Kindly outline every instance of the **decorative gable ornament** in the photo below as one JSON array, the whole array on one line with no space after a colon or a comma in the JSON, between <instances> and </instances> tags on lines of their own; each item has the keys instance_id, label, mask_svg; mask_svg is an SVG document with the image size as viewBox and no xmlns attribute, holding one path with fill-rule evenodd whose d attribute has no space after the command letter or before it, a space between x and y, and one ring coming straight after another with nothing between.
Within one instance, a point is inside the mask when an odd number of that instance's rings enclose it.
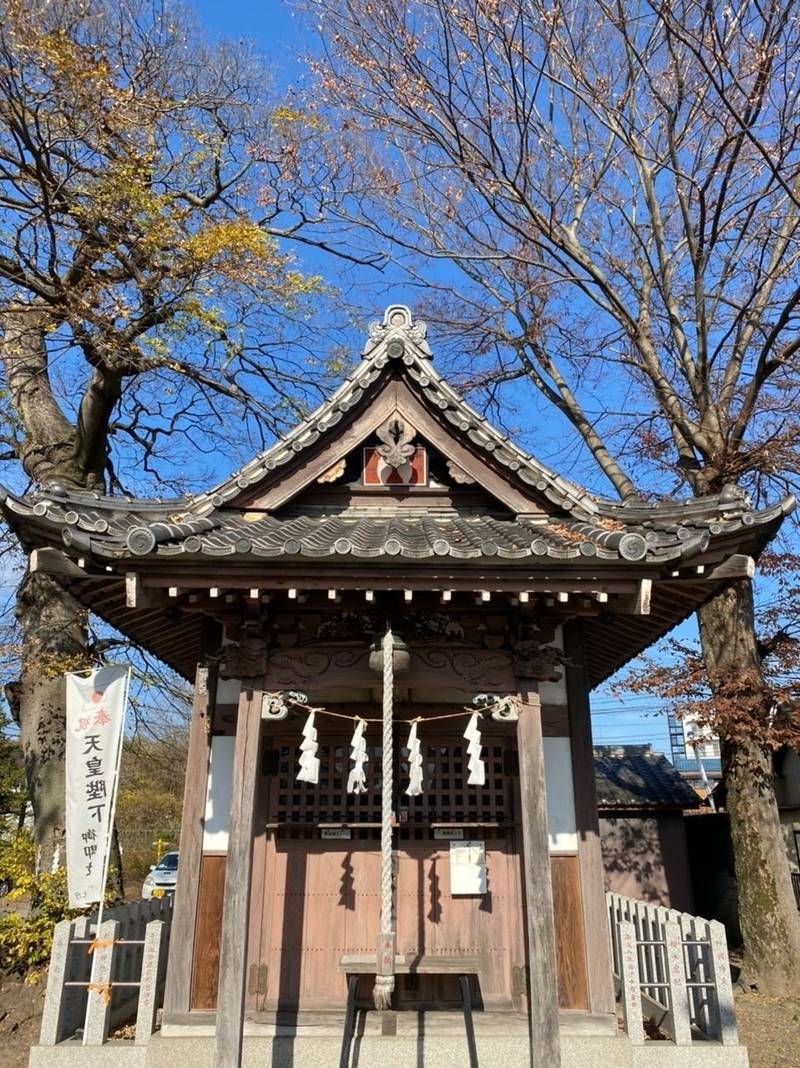
<instances>
[{"instance_id":1,"label":"decorative gable ornament","mask_svg":"<svg viewBox=\"0 0 800 1068\"><path fill-rule=\"evenodd\" d=\"M380 445L364 448L364 485L427 485L427 449L413 443L415 428L399 414L395 413L380 426L376 432Z\"/></svg>"},{"instance_id":2,"label":"decorative gable ornament","mask_svg":"<svg viewBox=\"0 0 800 1068\"><path fill-rule=\"evenodd\" d=\"M386 355L390 358L403 358L405 351L405 340L411 341L419 355L425 358L432 358L432 353L426 338L427 327L425 322L420 320L413 321L410 309L403 305L391 305L384 311L383 321L373 320L368 325L368 338L362 353L362 358L368 358L381 343L386 342Z\"/></svg>"}]
</instances>

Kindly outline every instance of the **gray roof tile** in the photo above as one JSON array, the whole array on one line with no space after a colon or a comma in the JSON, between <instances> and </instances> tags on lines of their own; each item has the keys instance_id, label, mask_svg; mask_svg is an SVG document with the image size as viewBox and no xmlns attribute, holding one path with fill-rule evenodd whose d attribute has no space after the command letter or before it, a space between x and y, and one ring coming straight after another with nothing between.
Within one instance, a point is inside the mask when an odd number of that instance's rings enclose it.
<instances>
[{"instance_id":1,"label":"gray roof tile","mask_svg":"<svg viewBox=\"0 0 800 1068\"><path fill-rule=\"evenodd\" d=\"M595 746L594 751L594 767L599 808L629 809L634 808L696 808L700 803L699 797L663 754L654 752L649 746Z\"/></svg>"}]
</instances>

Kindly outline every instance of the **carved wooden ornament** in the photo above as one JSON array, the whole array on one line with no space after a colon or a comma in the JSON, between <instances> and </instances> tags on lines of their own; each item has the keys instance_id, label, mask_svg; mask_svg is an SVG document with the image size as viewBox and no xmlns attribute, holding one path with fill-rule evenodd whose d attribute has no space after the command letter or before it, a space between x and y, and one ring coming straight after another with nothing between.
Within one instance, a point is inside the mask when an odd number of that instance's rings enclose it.
<instances>
[{"instance_id":1,"label":"carved wooden ornament","mask_svg":"<svg viewBox=\"0 0 800 1068\"><path fill-rule=\"evenodd\" d=\"M396 412L380 426L376 432L380 444L375 447L368 447L363 450L364 460L363 479L364 485L423 485L427 483L427 454L426 449L413 443L415 428Z\"/></svg>"}]
</instances>

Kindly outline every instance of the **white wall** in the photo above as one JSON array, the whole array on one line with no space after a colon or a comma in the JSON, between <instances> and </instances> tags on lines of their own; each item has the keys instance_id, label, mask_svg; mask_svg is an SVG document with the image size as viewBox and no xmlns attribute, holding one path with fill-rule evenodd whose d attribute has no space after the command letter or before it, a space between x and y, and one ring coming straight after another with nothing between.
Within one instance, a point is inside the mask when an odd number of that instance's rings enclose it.
<instances>
[{"instance_id":1,"label":"white wall","mask_svg":"<svg viewBox=\"0 0 800 1068\"><path fill-rule=\"evenodd\" d=\"M544 737L543 744L545 771L547 811L550 851L577 851L577 834L573 787L570 739L565 737Z\"/></svg>"},{"instance_id":2,"label":"white wall","mask_svg":"<svg viewBox=\"0 0 800 1068\"><path fill-rule=\"evenodd\" d=\"M217 684L216 699L216 704L238 704L241 688L241 681L238 679L220 679Z\"/></svg>"},{"instance_id":3,"label":"white wall","mask_svg":"<svg viewBox=\"0 0 800 1068\"><path fill-rule=\"evenodd\" d=\"M232 788L234 746L235 736L214 736L211 740L203 834L203 851L227 851Z\"/></svg>"}]
</instances>

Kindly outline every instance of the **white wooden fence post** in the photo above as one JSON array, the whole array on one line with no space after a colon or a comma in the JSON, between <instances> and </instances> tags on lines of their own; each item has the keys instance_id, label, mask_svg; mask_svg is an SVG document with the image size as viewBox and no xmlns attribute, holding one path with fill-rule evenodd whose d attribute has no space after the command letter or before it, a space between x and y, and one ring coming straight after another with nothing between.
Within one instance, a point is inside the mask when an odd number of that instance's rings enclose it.
<instances>
[{"instance_id":1,"label":"white wooden fence post","mask_svg":"<svg viewBox=\"0 0 800 1068\"><path fill-rule=\"evenodd\" d=\"M691 1045L692 1037L687 992L683 940L683 935L680 923L674 920L668 920L664 926L664 936L665 940L673 1038L677 1045Z\"/></svg>"},{"instance_id":2,"label":"white wooden fence post","mask_svg":"<svg viewBox=\"0 0 800 1068\"><path fill-rule=\"evenodd\" d=\"M86 1022L85 1045L102 1045L108 1037L114 960L116 954L119 925L118 920L108 920L97 927L95 938L98 943L108 943L94 949L91 982L102 989L89 990Z\"/></svg>"},{"instance_id":3,"label":"white wooden fence post","mask_svg":"<svg viewBox=\"0 0 800 1068\"><path fill-rule=\"evenodd\" d=\"M632 922L624 921L619 924L620 942L620 954L622 997L625 1029L631 1043L643 1044L645 1039L643 1025L641 993L636 931Z\"/></svg>"},{"instance_id":4,"label":"white wooden fence post","mask_svg":"<svg viewBox=\"0 0 800 1068\"><path fill-rule=\"evenodd\" d=\"M738 1039L725 928L719 921L710 921L708 926L711 962L711 981L715 983L718 1009L718 1032L715 1037L724 1045L738 1045Z\"/></svg>"}]
</instances>

